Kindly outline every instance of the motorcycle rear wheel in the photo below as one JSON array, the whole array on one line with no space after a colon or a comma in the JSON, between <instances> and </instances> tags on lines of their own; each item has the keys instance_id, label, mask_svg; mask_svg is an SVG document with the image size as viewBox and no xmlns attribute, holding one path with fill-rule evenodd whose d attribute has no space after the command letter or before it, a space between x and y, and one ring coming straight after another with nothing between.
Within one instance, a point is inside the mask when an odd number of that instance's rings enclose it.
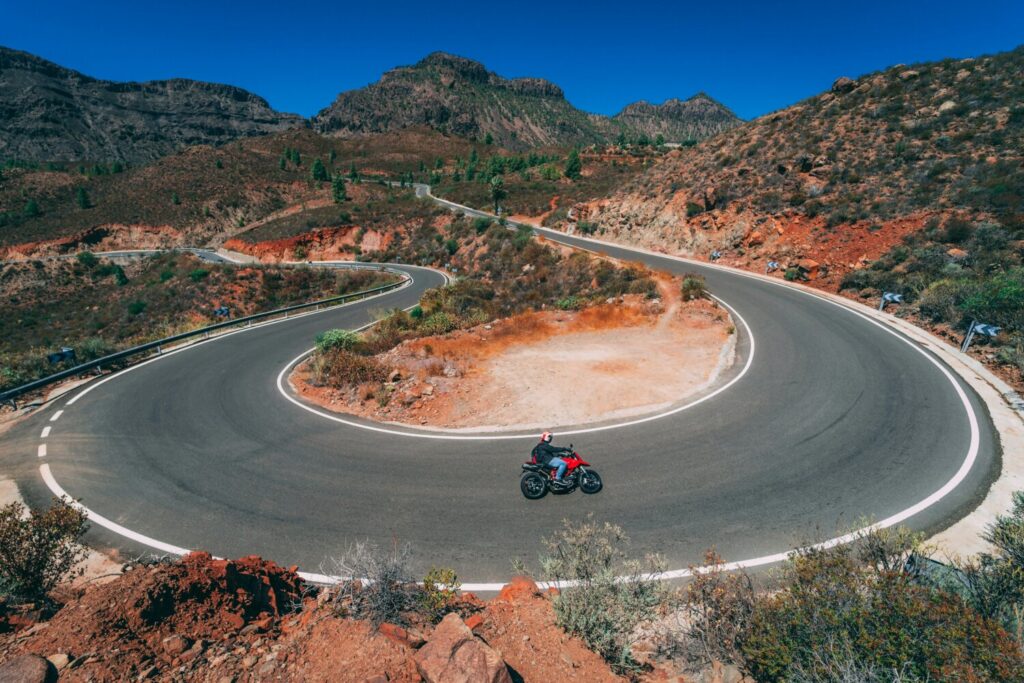
<instances>
[{"instance_id":1,"label":"motorcycle rear wheel","mask_svg":"<svg viewBox=\"0 0 1024 683\"><path fill-rule=\"evenodd\" d=\"M548 490L547 483L541 475L535 472L528 472L522 475L520 482L521 491L526 498L532 500L540 499L545 496Z\"/></svg>"},{"instance_id":2,"label":"motorcycle rear wheel","mask_svg":"<svg viewBox=\"0 0 1024 683\"><path fill-rule=\"evenodd\" d=\"M592 470L586 470L581 476L580 483L580 487L583 492L587 494L594 494L600 491L603 487L603 483L599 474Z\"/></svg>"}]
</instances>

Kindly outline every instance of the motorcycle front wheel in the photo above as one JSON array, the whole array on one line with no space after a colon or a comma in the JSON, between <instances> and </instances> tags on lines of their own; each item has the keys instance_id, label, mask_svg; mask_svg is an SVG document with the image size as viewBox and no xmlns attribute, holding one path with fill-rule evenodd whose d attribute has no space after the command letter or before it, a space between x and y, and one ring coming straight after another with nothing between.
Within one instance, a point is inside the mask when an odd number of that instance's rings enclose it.
<instances>
[{"instance_id":1,"label":"motorcycle front wheel","mask_svg":"<svg viewBox=\"0 0 1024 683\"><path fill-rule=\"evenodd\" d=\"M603 483L599 474L592 470L587 470L581 474L580 487L583 492L587 494L594 494L600 491L603 487Z\"/></svg>"},{"instance_id":2,"label":"motorcycle front wheel","mask_svg":"<svg viewBox=\"0 0 1024 683\"><path fill-rule=\"evenodd\" d=\"M528 499L534 500L542 498L547 492L547 484L544 478L539 474L535 472L528 472L522 475L520 482L521 490L524 496Z\"/></svg>"}]
</instances>

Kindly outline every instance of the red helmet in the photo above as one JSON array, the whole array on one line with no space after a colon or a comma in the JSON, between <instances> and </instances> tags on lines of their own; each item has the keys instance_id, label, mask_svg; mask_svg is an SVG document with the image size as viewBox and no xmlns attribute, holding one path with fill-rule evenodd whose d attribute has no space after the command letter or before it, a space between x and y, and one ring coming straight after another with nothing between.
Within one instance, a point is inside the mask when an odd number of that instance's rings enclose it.
<instances>
[{"instance_id":1,"label":"red helmet","mask_svg":"<svg viewBox=\"0 0 1024 683\"><path fill-rule=\"evenodd\" d=\"M546 443L550 443L553 437L553 433L545 431L547 432L542 433L541 438L540 436L541 441Z\"/></svg>"}]
</instances>

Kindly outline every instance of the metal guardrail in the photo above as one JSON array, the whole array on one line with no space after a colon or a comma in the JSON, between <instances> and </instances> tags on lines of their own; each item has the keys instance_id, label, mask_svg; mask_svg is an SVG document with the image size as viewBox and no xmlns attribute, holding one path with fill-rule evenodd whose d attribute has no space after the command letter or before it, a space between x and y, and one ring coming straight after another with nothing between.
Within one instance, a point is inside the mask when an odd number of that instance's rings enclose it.
<instances>
[{"instance_id":1,"label":"metal guardrail","mask_svg":"<svg viewBox=\"0 0 1024 683\"><path fill-rule=\"evenodd\" d=\"M87 372L148 351L156 350L158 354L162 352L162 347L173 343L200 336L208 337L211 332L241 325L249 326L252 322L284 314L285 318L293 311L339 304L396 289L405 285L411 279L407 274L391 268L376 266L353 266L354 268L374 269L399 275L401 279L397 282L369 289L329 298L267 311L229 320L132 347L73 367L0 393L0 403L10 402L15 403L16 398L26 393L49 385L67 378Z\"/></svg>"}]
</instances>

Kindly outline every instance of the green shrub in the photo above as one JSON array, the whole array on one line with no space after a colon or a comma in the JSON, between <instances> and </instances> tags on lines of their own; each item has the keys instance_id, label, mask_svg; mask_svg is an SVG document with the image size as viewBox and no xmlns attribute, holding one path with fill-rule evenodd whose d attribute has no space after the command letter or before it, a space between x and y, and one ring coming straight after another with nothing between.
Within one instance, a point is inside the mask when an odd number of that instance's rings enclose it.
<instances>
[{"instance_id":1,"label":"green shrub","mask_svg":"<svg viewBox=\"0 0 1024 683\"><path fill-rule=\"evenodd\" d=\"M160 282L166 282L174 277L175 273L172 269L167 269L162 271L159 275Z\"/></svg>"},{"instance_id":2,"label":"green shrub","mask_svg":"<svg viewBox=\"0 0 1024 683\"><path fill-rule=\"evenodd\" d=\"M197 282L204 279L209 276L209 271L202 268L192 270L189 274L189 276L192 281Z\"/></svg>"},{"instance_id":3,"label":"green shrub","mask_svg":"<svg viewBox=\"0 0 1024 683\"><path fill-rule=\"evenodd\" d=\"M409 313L410 317L414 320L421 320L424 314L422 306L418 304L411 309Z\"/></svg>"},{"instance_id":4,"label":"green shrub","mask_svg":"<svg viewBox=\"0 0 1024 683\"><path fill-rule=\"evenodd\" d=\"M138 315L145 311L147 306L146 302L137 300L132 302L128 306L128 310L129 314L133 316Z\"/></svg>"},{"instance_id":5,"label":"green shrub","mask_svg":"<svg viewBox=\"0 0 1024 683\"><path fill-rule=\"evenodd\" d=\"M458 599L460 584L456 572L450 568L443 568L431 567L423 580L423 589L420 599L423 609L436 621L452 610Z\"/></svg>"},{"instance_id":6,"label":"green shrub","mask_svg":"<svg viewBox=\"0 0 1024 683\"><path fill-rule=\"evenodd\" d=\"M578 297L572 294L571 296L561 299L556 302L556 307L562 310L577 310L583 306L583 301Z\"/></svg>"},{"instance_id":7,"label":"green shrub","mask_svg":"<svg viewBox=\"0 0 1024 683\"><path fill-rule=\"evenodd\" d=\"M665 588L656 576L663 570L663 563L658 557L649 557L642 561L627 559L622 547L629 540L620 527L606 523L601 526L590 515L585 522L564 521L563 526L544 542L550 553L541 558L542 570L547 580L573 582L554 598L554 607L557 623L570 634L580 637L618 672L639 670L630 650L637 637L637 627L652 620L665 599Z\"/></svg>"},{"instance_id":8,"label":"green shrub","mask_svg":"<svg viewBox=\"0 0 1024 683\"><path fill-rule=\"evenodd\" d=\"M861 668L886 673L900 671L915 680L961 680L1024 681L1024 658L1016 644L997 623L980 616L959 598L916 584L901 571L902 559L915 538L908 534L888 534L858 545L843 545L825 549L798 550L788 565L785 585L779 592L762 597L756 605L750 630L743 645L748 670L758 682L791 681L797 671L813 680L830 680L826 653L844 650Z\"/></svg>"},{"instance_id":9,"label":"green shrub","mask_svg":"<svg viewBox=\"0 0 1024 683\"><path fill-rule=\"evenodd\" d=\"M698 215L704 212L704 208L698 204L691 201L686 202L686 217L693 217Z\"/></svg>"},{"instance_id":10,"label":"green shrub","mask_svg":"<svg viewBox=\"0 0 1024 683\"><path fill-rule=\"evenodd\" d=\"M359 342L359 336L354 332L348 330L336 328L325 331L317 335L315 342L316 348L320 353L333 349L339 349L350 351L354 349Z\"/></svg>"},{"instance_id":11,"label":"green shrub","mask_svg":"<svg viewBox=\"0 0 1024 683\"><path fill-rule=\"evenodd\" d=\"M77 262L87 269L92 269L99 263L99 259L93 253L86 251L77 254L76 257Z\"/></svg>"},{"instance_id":12,"label":"green shrub","mask_svg":"<svg viewBox=\"0 0 1024 683\"><path fill-rule=\"evenodd\" d=\"M492 219L483 217L478 217L473 220L472 226L474 230L478 235L486 232L493 222Z\"/></svg>"},{"instance_id":13,"label":"green shrub","mask_svg":"<svg viewBox=\"0 0 1024 683\"><path fill-rule=\"evenodd\" d=\"M700 275L691 273L684 275L681 287L681 293L684 301L690 301L696 299L703 298L706 294L706 285L704 277Z\"/></svg>"},{"instance_id":14,"label":"green shrub","mask_svg":"<svg viewBox=\"0 0 1024 683\"><path fill-rule=\"evenodd\" d=\"M32 509L26 517L24 505L15 502L0 508L0 595L16 600L45 601L49 593L62 581L82 574L84 570L74 568L87 556L87 549L79 542L88 527L84 512L69 505L63 500L55 498L50 508L44 511Z\"/></svg>"},{"instance_id":15,"label":"green shrub","mask_svg":"<svg viewBox=\"0 0 1024 683\"><path fill-rule=\"evenodd\" d=\"M459 323L452 315L444 311L437 311L426 317L420 324L420 328L425 334L432 335L436 335L445 334L457 328Z\"/></svg>"},{"instance_id":16,"label":"green shrub","mask_svg":"<svg viewBox=\"0 0 1024 683\"><path fill-rule=\"evenodd\" d=\"M788 281L795 281L801 278L801 273L799 268L795 267L790 267L785 270L784 275L784 279Z\"/></svg>"},{"instance_id":17,"label":"green shrub","mask_svg":"<svg viewBox=\"0 0 1024 683\"><path fill-rule=\"evenodd\" d=\"M91 361L114 353L117 349L114 345L103 339L98 337L91 337L85 339L75 347L77 360L82 363Z\"/></svg>"}]
</instances>

